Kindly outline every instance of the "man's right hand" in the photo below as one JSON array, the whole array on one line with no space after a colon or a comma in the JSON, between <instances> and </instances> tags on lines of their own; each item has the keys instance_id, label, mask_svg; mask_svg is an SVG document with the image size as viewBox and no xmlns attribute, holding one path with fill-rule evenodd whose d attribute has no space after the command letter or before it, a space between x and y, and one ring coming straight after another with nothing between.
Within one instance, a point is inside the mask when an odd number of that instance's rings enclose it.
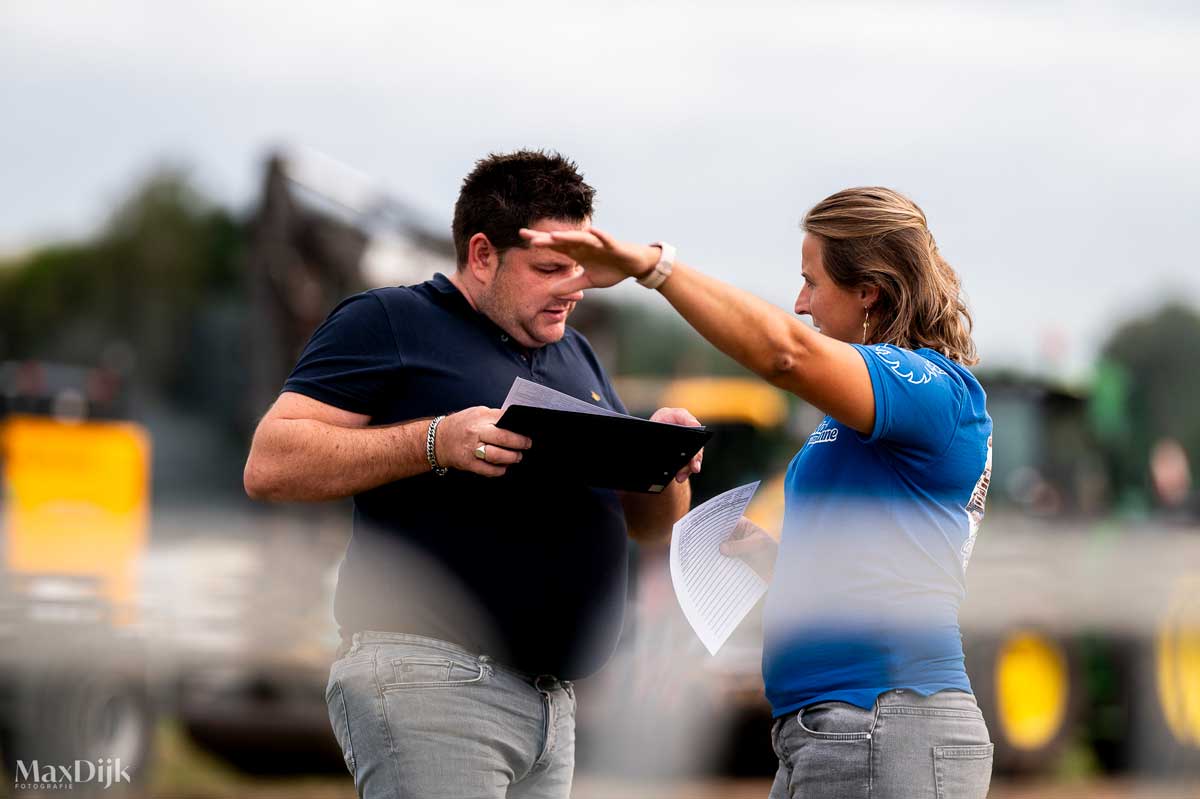
<instances>
[{"instance_id":1,"label":"man's right hand","mask_svg":"<svg viewBox=\"0 0 1200 799\"><path fill-rule=\"evenodd\" d=\"M466 409L446 416L436 430L435 451L439 464L451 468L474 473L489 477L496 477L504 475L508 466L521 460L523 450L530 448L532 442L528 437L496 427L496 423L503 414L502 410L479 406ZM481 444L485 445L483 452L486 458L480 459L475 452Z\"/></svg>"}]
</instances>

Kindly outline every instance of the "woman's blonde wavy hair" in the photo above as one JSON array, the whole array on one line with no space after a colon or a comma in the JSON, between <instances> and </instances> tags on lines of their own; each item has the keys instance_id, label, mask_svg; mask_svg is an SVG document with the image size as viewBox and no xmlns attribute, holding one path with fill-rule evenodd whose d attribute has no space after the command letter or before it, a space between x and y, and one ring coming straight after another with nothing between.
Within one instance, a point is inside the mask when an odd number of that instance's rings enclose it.
<instances>
[{"instance_id":1,"label":"woman's blonde wavy hair","mask_svg":"<svg viewBox=\"0 0 1200 799\"><path fill-rule=\"evenodd\" d=\"M870 317L879 323L872 326L871 340L911 349L932 348L964 366L979 362L971 335L973 320L963 299L958 275L940 255L923 211L910 199L890 189L879 187L861 187L842 190L821 201L806 214L800 226L821 241L825 271L838 286L849 289L875 285L880 290L877 302L870 308Z\"/></svg>"}]
</instances>

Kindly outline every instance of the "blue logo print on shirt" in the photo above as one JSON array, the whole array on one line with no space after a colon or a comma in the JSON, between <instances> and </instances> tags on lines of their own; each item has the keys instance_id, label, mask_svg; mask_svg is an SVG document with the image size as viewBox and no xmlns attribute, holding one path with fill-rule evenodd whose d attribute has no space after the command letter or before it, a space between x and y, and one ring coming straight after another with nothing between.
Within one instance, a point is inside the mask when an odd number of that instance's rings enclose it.
<instances>
[{"instance_id":1,"label":"blue logo print on shirt","mask_svg":"<svg viewBox=\"0 0 1200 799\"><path fill-rule=\"evenodd\" d=\"M913 370L902 371L901 362L897 354L887 345L876 345L873 350L880 358L887 365L900 377L915 385L920 385L931 382L933 378L946 375L945 371L931 361L926 361L925 373L917 378Z\"/></svg>"},{"instance_id":2,"label":"blue logo print on shirt","mask_svg":"<svg viewBox=\"0 0 1200 799\"><path fill-rule=\"evenodd\" d=\"M812 444L830 443L837 440L839 429L836 427L830 427L831 423L831 419L827 416L810 436L807 443Z\"/></svg>"}]
</instances>

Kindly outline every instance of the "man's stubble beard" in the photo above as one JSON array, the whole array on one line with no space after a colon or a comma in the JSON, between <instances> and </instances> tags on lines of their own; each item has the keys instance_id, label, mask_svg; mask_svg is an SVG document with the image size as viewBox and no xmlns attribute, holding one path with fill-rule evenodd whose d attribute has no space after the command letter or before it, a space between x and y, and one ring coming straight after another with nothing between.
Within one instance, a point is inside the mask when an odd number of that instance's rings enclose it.
<instances>
[{"instance_id":1,"label":"man's stubble beard","mask_svg":"<svg viewBox=\"0 0 1200 799\"><path fill-rule=\"evenodd\" d=\"M519 328L528 336L528 332L520 323L514 305L509 298L509 294L503 281L504 268L502 261L494 279L489 287L476 298L476 304L479 310L495 324L511 335L509 324Z\"/></svg>"}]
</instances>

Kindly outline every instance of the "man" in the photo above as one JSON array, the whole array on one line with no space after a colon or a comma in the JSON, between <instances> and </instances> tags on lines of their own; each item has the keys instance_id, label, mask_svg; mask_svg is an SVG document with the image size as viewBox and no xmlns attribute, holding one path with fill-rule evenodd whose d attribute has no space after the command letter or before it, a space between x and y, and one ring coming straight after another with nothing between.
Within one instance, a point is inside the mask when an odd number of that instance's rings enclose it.
<instances>
[{"instance_id":1,"label":"man","mask_svg":"<svg viewBox=\"0 0 1200 799\"><path fill-rule=\"evenodd\" d=\"M330 719L361 797L568 797L574 764L574 690L570 681L598 669L610 655L620 631L626 583L626 538L664 535L690 504L689 473L700 470L699 454L660 495L623 494L581 486L567 474L547 483L509 470L536 441L496 427L504 397L518 376L619 412L625 409L586 340L565 322L582 293L556 294L550 288L582 269L566 255L528 248L517 232L524 226L543 231L581 229L591 221L593 192L570 162L555 154L524 151L482 159L463 183L453 221L458 270L416 286L372 290L344 300L314 333L278 399L259 424L245 469L245 488L255 500L312 501L354 496L354 532L339 572L334 611L344 640L326 688ZM653 420L698 425L687 410L663 408Z\"/></svg>"}]
</instances>

